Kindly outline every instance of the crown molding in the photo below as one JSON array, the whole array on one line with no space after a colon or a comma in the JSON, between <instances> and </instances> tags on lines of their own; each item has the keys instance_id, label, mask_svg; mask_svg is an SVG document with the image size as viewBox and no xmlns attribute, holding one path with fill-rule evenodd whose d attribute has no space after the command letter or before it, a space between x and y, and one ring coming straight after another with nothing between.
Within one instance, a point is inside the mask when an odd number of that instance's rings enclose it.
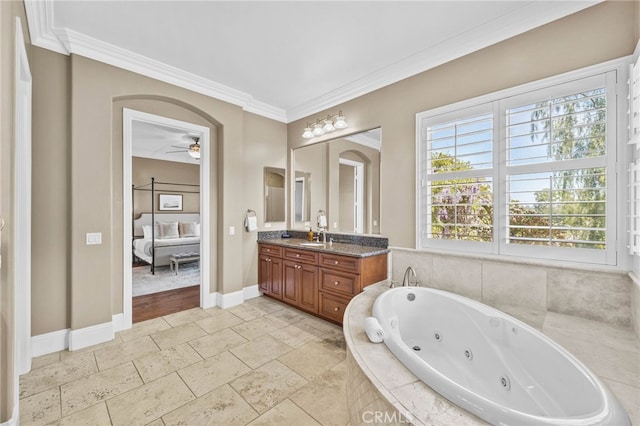
<instances>
[{"instance_id":1,"label":"crown molding","mask_svg":"<svg viewBox=\"0 0 640 426\"><path fill-rule=\"evenodd\" d=\"M344 103L366 94L420 73L547 23L549 9L553 10L558 19L604 1L592 0L585 2L570 1L548 2L544 12L535 7L536 1L523 2L523 6L502 17L496 18L496 22L488 22L412 56L287 110L256 100L251 95L180 69L71 30L54 28L53 0L24 0L32 44L47 49L67 55L76 54L203 94L241 107L245 111L285 123L290 123Z\"/></svg>"},{"instance_id":2,"label":"crown molding","mask_svg":"<svg viewBox=\"0 0 640 426\"><path fill-rule=\"evenodd\" d=\"M516 10L499 18L499 22L489 22L479 26L414 55L339 88L287 110L287 116L290 123L349 101L361 96L438 66L540 26L548 23L548 13L550 8L555 12L556 20L599 3L604 0L591 0L586 7L584 2L549 2L548 6L544 12L534 7L536 2L528 2Z\"/></svg>"},{"instance_id":3,"label":"crown molding","mask_svg":"<svg viewBox=\"0 0 640 426\"><path fill-rule=\"evenodd\" d=\"M149 77L242 107L245 111L257 114L278 121L287 123L286 110L256 100L249 94L215 82L178 68L68 29L59 29L54 27L53 12L53 2L49 0L25 0L25 4L32 43L34 45L66 55L75 54Z\"/></svg>"}]
</instances>

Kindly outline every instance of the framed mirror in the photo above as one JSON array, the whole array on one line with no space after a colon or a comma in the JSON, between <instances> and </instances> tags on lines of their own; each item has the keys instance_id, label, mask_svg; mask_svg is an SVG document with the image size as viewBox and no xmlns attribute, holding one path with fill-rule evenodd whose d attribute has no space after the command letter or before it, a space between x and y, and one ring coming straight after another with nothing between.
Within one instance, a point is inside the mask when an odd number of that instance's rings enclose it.
<instances>
[{"instance_id":1,"label":"framed mirror","mask_svg":"<svg viewBox=\"0 0 640 426\"><path fill-rule=\"evenodd\" d=\"M264 167L264 200L265 222L284 222L286 218L285 212L286 208L285 200L286 174L285 170L281 168Z\"/></svg>"},{"instance_id":2,"label":"framed mirror","mask_svg":"<svg viewBox=\"0 0 640 426\"><path fill-rule=\"evenodd\" d=\"M314 217L319 209L327 212L328 232L335 232L365 234L380 234L380 170L381 128L371 130L307 146L294 150L294 165L296 172L294 198L294 229L316 228L315 221L311 224L309 214Z\"/></svg>"}]
</instances>

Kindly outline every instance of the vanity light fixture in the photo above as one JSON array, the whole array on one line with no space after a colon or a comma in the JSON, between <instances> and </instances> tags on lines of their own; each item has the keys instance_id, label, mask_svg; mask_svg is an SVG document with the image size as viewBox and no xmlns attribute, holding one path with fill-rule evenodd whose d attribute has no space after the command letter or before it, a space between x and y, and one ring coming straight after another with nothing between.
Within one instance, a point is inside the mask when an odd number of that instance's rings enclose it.
<instances>
[{"instance_id":1,"label":"vanity light fixture","mask_svg":"<svg viewBox=\"0 0 640 426\"><path fill-rule=\"evenodd\" d=\"M326 134L334 131L337 129L343 129L348 127L347 121L340 110L338 114L328 115L326 119L321 120L317 119L315 123L307 123L302 135L303 138L307 139Z\"/></svg>"}]
</instances>

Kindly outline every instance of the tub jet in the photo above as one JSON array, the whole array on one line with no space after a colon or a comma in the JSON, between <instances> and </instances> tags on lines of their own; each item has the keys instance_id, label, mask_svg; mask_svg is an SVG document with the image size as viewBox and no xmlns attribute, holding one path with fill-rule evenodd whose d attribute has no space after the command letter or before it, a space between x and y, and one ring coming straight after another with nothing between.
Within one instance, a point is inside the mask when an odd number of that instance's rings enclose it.
<instances>
[{"instance_id":1,"label":"tub jet","mask_svg":"<svg viewBox=\"0 0 640 426\"><path fill-rule=\"evenodd\" d=\"M416 345L417 346L413 346L413 350L416 351L420 351L421 349L421 347Z\"/></svg>"}]
</instances>

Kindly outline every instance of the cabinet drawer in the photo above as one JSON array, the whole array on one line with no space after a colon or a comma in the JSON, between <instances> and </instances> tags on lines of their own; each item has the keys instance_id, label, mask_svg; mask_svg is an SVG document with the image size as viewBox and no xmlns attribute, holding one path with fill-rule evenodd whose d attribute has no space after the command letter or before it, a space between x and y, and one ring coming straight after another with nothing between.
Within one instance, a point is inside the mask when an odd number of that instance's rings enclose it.
<instances>
[{"instance_id":1,"label":"cabinet drawer","mask_svg":"<svg viewBox=\"0 0 640 426\"><path fill-rule=\"evenodd\" d=\"M319 305L319 314L331 320L338 322L342 325L345 310L350 300L349 298L344 298L330 294L320 292Z\"/></svg>"},{"instance_id":2,"label":"cabinet drawer","mask_svg":"<svg viewBox=\"0 0 640 426\"><path fill-rule=\"evenodd\" d=\"M343 256L321 253L320 256L320 266L332 268L350 272L359 273L360 269L360 259L355 257Z\"/></svg>"},{"instance_id":3,"label":"cabinet drawer","mask_svg":"<svg viewBox=\"0 0 640 426\"><path fill-rule=\"evenodd\" d=\"M359 275L330 270L322 268L320 270L320 290L340 293L351 297L359 291Z\"/></svg>"},{"instance_id":4,"label":"cabinet drawer","mask_svg":"<svg viewBox=\"0 0 640 426\"><path fill-rule=\"evenodd\" d=\"M259 254L263 255L267 255L275 257L282 257L282 252L283 248L278 246L261 244L259 246Z\"/></svg>"},{"instance_id":5,"label":"cabinet drawer","mask_svg":"<svg viewBox=\"0 0 640 426\"><path fill-rule=\"evenodd\" d=\"M318 259L318 253L312 251L292 249L290 248L284 248L284 258L298 261L303 262L316 264Z\"/></svg>"}]
</instances>

